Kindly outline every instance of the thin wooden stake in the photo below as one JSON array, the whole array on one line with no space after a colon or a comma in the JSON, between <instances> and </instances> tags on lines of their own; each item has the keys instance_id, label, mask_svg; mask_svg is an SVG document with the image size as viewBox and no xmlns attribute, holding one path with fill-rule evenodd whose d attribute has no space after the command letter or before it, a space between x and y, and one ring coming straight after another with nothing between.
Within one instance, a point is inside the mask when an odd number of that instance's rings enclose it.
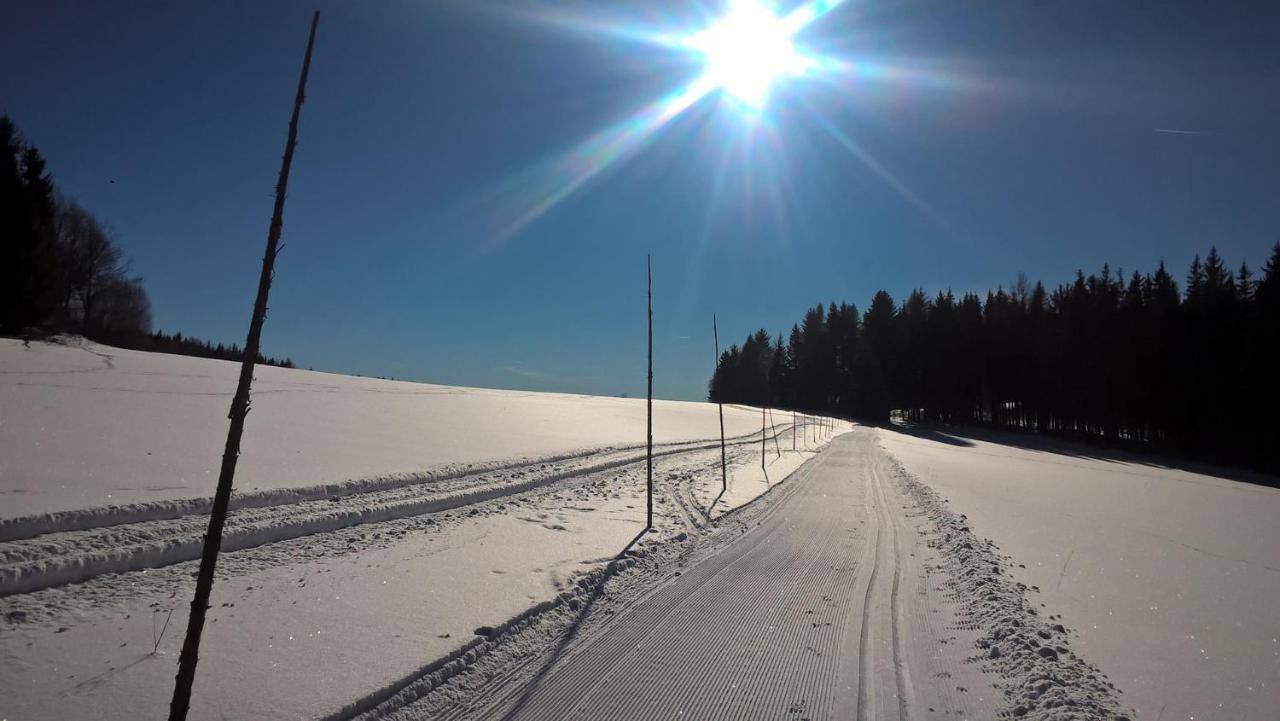
<instances>
[{"instance_id":1,"label":"thin wooden stake","mask_svg":"<svg viewBox=\"0 0 1280 721\"><path fill-rule=\"evenodd\" d=\"M727 491L727 461L725 435L723 413L723 389L717 396L719 411L719 417L721 441L722 461L722 491ZM713 333L715 348L716 367L717 371L720 356L718 348L718 329L714 312L713 315Z\"/></svg>"},{"instance_id":2,"label":"thin wooden stake","mask_svg":"<svg viewBox=\"0 0 1280 721\"><path fill-rule=\"evenodd\" d=\"M647 529L653 529L653 485L652 462L653 435L652 402L653 368L652 364L653 348L652 276L651 265L651 256L647 256L648 296L648 349L647 396L647 457L646 461L647 477Z\"/></svg>"},{"instance_id":3,"label":"thin wooden stake","mask_svg":"<svg viewBox=\"0 0 1280 721\"><path fill-rule=\"evenodd\" d=\"M772 409L769 409L768 414L770 427L773 434L773 439L775 443L775 450L778 458L782 457L781 456L780 446L778 438L779 435L777 431Z\"/></svg>"},{"instance_id":4,"label":"thin wooden stake","mask_svg":"<svg viewBox=\"0 0 1280 721\"><path fill-rule=\"evenodd\" d=\"M250 408L250 389L255 365L260 349L260 338L267 311L267 304L282 227L282 220L290 169L296 143L299 115L305 96L305 89L319 17L317 10L312 21L277 184L274 205L253 313L244 349L237 389L230 406L229 417L230 422L215 495L204 543L188 624L179 662L169 716L170 721L184 721L188 714L201 637L204 625L233 484L245 419Z\"/></svg>"}]
</instances>

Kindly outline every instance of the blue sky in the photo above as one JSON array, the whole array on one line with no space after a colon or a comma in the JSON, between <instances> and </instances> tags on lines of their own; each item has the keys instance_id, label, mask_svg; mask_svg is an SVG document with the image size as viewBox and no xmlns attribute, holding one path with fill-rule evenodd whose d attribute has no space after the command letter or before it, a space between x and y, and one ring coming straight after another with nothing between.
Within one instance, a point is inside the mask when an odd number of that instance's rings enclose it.
<instances>
[{"instance_id":1,"label":"blue sky","mask_svg":"<svg viewBox=\"0 0 1280 721\"><path fill-rule=\"evenodd\" d=\"M0 26L0 107L46 155L58 186L112 226L149 290L156 326L223 342L243 342L310 10L323 11L264 342L267 351L319 369L469 385L638 396L644 389L644 257L654 254L656 396L700 399L712 365L710 314L719 314L722 342L737 341L754 327L784 332L813 303L843 298L861 305L881 286L900 299L910 288L972 290L1010 283L1020 271L1054 285L1103 264L1148 270L1162 257L1181 275L1193 255L1215 244L1231 264L1260 262L1280 235L1280 42L1280 7L1274 3L961 1L845 1L796 38L806 50L886 72L816 75L779 84L764 112L746 116L720 94L710 94L608 165L600 153L565 156L587 138L625 121L701 74L697 57L548 19L552 9L602 26L694 31L717 12L717 4L433 2L41 2L10 3ZM599 171L528 223L532 209L592 168Z\"/></svg>"}]
</instances>

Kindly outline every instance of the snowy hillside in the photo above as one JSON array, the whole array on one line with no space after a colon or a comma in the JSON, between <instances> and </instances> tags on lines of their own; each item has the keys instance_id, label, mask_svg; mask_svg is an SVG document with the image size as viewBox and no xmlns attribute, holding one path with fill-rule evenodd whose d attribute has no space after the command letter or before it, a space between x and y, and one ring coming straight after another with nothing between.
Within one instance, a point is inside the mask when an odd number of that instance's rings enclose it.
<instances>
[{"instance_id":1,"label":"snowy hillside","mask_svg":"<svg viewBox=\"0 0 1280 721\"><path fill-rule=\"evenodd\" d=\"M231 362L123 350L85 342L63 345L0 340L0 518L116 505L211 496L227 430L227 412L240 365ZM448 387L261 366L256 371L252 404L236 478L237 493L287 489L453 469L476 463L549 456L589 448L635 446L645 441L645 400ZM655 400L655 443L717 438L720 434L715 405ZM733 437L760 431L759 412L725 407L726 433Z\"/></svg>"},{"instance_id":2,"label":"snowy hillside","mask_svg":"<svg viewBox=\"0 0 1280 721\"><path fill-rule=\"evenodd\" d=\"M655 531L644 538L644 401L432 386L260 367L204 646L193 718L317 717L374 704L407 680L475 648L478 629L496 628L565 600L630 547L631 559L700 536L715 520L769 492L826 444L832 432L780 413L768 415L765 435L759 409L725 408L729 448L728 489L722 491L717 407L701 403L655 401ZM219 455L235 364L93 346L65 346L1 340L0 347L0 651L6 659L0 716L123 719L158 714L167 702Z\"/></svg>"},{"instance_id":3,"label":"snowy hillside","mask_svg":"<svg viewBox=\"0 0 1280 721\"><path fill-rule=\"evenodd\" d=\"M722 487L716 408L706 403L656 403L655 528L645 531L644 401L441 387L263 368L202 648L192 718L463 719L596 717L641 719L703 710L706 718L785 717L1088 719L1263 718L1280 703L1280 622L1273 605L1280 592L1280 492L1265 479L1208 467L1185 467L1027 436L901 426L874 428L766 412L728 407L727 487ZM111 349L0 342L0 718L130 719L161 714L170 693L235 368L232 364Z\"/></svg>"}]
</instances>

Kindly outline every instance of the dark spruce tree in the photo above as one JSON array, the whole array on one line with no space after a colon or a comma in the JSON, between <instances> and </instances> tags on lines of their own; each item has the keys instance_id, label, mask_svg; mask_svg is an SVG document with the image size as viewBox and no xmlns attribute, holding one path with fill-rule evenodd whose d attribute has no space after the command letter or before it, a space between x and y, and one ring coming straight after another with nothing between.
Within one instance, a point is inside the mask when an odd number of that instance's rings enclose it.
<instances>
[{"instance_id":1,"label":"dark spruce tree","mask_svg":"<svg viewBox=\"0 0 1280 721\"><path fill-rule=\"evenodd\" d=\"M43 329L53 321L58 305L61 282L55 244L53 184L46 170L44 159L35 148L24 145L18 131L8 117L0 117L0 332L13 334Z\"/></svg>"}]
</instances>

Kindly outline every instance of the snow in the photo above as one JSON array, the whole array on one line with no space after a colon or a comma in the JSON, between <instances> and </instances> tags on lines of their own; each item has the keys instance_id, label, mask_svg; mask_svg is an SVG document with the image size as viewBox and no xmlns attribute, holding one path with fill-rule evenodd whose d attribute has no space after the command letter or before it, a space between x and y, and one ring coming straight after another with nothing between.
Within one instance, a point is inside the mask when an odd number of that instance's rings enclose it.
<instances>
[{"instance_id":1,"label":"snow","mask_svg":"<svg viewBox=\"0 0 1280 721\"><path fill-rule=\"evenodd\" d=\"M279 716L310 718L325 716L379 692L398 679L411 677L474 638L477 627L498 625L572 588L580 574L601 567L635 539L644 526L643 463L477 504L477 516L461 508L425 527L408 519L301 538L256 550L273 554L276 564L238 559L242 552L225 554L204 639L192 718L260 718L264 708ZM18 718L36 716L56 702L63 719L135 718L141 710L163 708L171 691L173 667L184 629L193 562L152 570L140 579L106 576L84 584L0 599L1 610L37 608L64 593L76 592L80 599L51 623L12 627L0 636L0 651L7 660L0 712ZM719 450L713 449L657 461L658 530L640 546L699 532L698 512L719 496ZM767 456L770 483L765 482L756 443L733 450L729 493L720 499L711 515L719 516L767 491L814 454L806 452ZM355 552L303 561L299 546L326 543L345 547L347 538L383 533L385 546L363 538ZM176 608L157 657L152 655L153 613ZM121 601L121 584L134 585L135 597ZM677 489L689 505L674 500Z\"/></svg>"},{"instance_id":2,"label":"snow","mask_svg":"<svg viewBox=\"0 0 1280 721\"><path fill-rule=\"evenodd\" d=\"M990 539L1013 560L1012 577L1040 592L1030 598L1061 615L1061 623L1075 634L1074 647L1124 692L1120 700L1146 718L1265 718L1280 705L1280 618L1274 606L1280 591L1280 489L1230 478L1276 481L1212 468L1178 469L1145 459L1019 435L960 433L923 429L908 431L879 430L882 444L907 470L948 500L950 509L967 516L975 534Z\"/></svg>"},{"instance_id":3,"label":"snow","mask_svg":"<svg viewBox=\"0 0 1280 721\"><path fill-rule=\"evenodd\" d=\"M228 423L226 416L240 365L231 362L124 350L83 342L65 345L0 339L0 519L104 506L207 497L213 493ZM294 488L383 477L460 464L551 455L583 448L643 444L645 437L645 400L464 388L374 379L262 366L255 373L253 400L236 475L237 492ZM717 408L709 403L654 401L654 442L719 438ZM736 436L759 431L758 410L725 407L726 434Z\"/></svg>"},{"instance_id":4,"label":"snow","mask_svg":"<svg viewBox=\"0 0 1280 721\"><path fill-rule=\"evenodd\" d=\"M473 651L479 628L501 626L564 597L585 574L601 572L630 543L634 553L698 535L709 522L775 488L821 446L803 427L791 452L790 416L771 419L762 469L759 409L725 408L729 447L729 489L721 493L719 442L719 416L711 404L655 401L655 531L637 539L644 524L644 401L443 387L263 367L260 372L238 477L238 508L231 517L203 643L191 718L321 717L387 694L401 680ZM0 342L0 517L10 522L0 552L0 718L20 718L127 719L161 714L170 695L191 592L194 557L208 508L197 498L210 492L226 426L225 413L237 366L228 363L107 348ZM170 623L153 654L154 639L172 611ZM106 510L102 503L133 504Z\"/></svg>"},{"instance_id":5,"label":"snow","mask_svg":"<svg viewBox=\"0 0 1280 721\"><path fill-rule=\"evenodd\" d=\"M721 493L716 406L707 403L655 402L655 532L644 534L643 400L455 388L263 367L259 372L235 499L197 681L193 718L323 717L369 707L414 679L473 663L486 627L500 627L570 598L584 579L609 569L622 549L680 559L680 546L704 538L712 519L756 501L786 479L824 443L802 428L793 453L789 413L769 417L761 469L760 409L726 408L730 488ZM1280 492L1270 479L1203 467L1172 467L1147 459L1020 435L896 428L871 431L899 464L916 507L906 523L926 524L952 585L922 592L953 594L985 653L980 665L1002 674L1008 699L1043 698L1040 644L1071 650L1071 700L1082 707L1134 709L1141 718L1263 718L1280 704L1280 523ZM0 340L0 617L0 718L130 718L161 713L168 699L191 591L191 574L225 431L235 363L117 350L88 343L59 345ZM172 609L172 623L153 655L153 635Z\"/></svg>"}]
</instances>

